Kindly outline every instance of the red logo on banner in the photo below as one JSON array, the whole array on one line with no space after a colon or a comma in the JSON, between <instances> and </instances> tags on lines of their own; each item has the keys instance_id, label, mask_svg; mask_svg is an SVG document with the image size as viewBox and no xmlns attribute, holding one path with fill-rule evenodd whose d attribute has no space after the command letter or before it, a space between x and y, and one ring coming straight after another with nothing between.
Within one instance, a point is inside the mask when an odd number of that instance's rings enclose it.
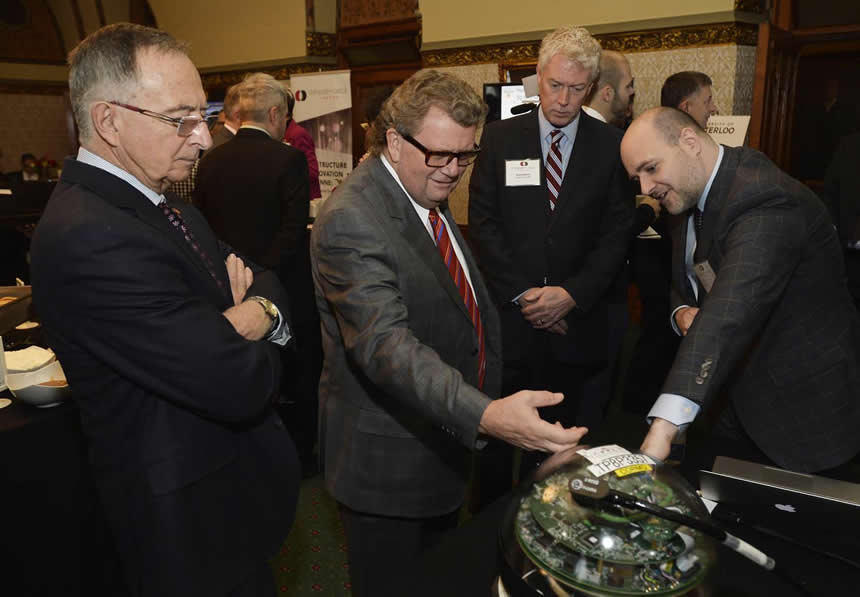
<instances>
[{"instance_id":1,"label":"red logo on banner","mask_svg":"<svg viewBox=\"0 0 860 597\"><path fill-rule=\"evenodd\" d=\"M294 93L296 101L302 101L306 100L307 96L307 92L304 90L298 90Z\"/></svg>"},{"instance_id":2,"label":"red logo on banner","mask_svg":"<svg viewBox=\"0 0 860 597\"><path fill-rule=\"evenodd\" d=\"M520 164L520 166L524 166L523 167L528 165L528 162L526 161L521 161Z\"/></svg>"}]
</instances>

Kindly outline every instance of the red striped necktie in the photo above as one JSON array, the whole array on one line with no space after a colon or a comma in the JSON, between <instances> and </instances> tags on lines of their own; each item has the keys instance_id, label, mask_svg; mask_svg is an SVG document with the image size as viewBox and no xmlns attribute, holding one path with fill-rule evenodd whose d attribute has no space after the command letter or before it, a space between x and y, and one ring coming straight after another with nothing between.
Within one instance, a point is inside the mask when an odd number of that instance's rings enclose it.
<instances>
[{"instance_id":1,"label":"red striped necktie","mask_svg":"<svg viewBox=\"0 0 860 597\"><path fill-rule=\"evenodd\" d=\"M550 149L547 155L546 168L546 176L549 193L549 203L551 211L555 209L558 201L559 190L562 184L563 175L562 170L562 157L559 146L565 134L560 130L556 129L550 132L551 138L551 144Z\"/></svg>"},{"instance_id":2,"label":"red striped necktie","mask_svg":"<svg viewBox=\"0 0 860 597\"><path fill-rule=\"evenodd\" d=\"M484 332L478 307L475 301L471 287L463 269L455 253L443 219L435 210L429 210L429 220L432 227L436 244L440 254L463 300L472 322L477 332L479 344L479 365L478 388L482 390L486 369L486 363L484 339Z\"/></svg>"}]
</instances>

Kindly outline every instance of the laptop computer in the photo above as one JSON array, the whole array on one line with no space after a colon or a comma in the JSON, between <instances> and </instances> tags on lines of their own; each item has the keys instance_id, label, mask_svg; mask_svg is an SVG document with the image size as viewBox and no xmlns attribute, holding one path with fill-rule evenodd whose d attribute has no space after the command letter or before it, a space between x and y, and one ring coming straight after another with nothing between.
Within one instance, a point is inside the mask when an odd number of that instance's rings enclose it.
<instances>
[{"instance_id":1,"label":"laptop computer","mask_svg":"<svg viewBox=\"0 0 860 597\"><path fill-rule=\"evenodd\" d=\"M860 519L860 485L813 475L798 473L756 463L718 456L711 471L699 470L702 496L719 503L755 506L769 506L782 512L816 516L827 515Z\"/></svg>"}]
</instances>

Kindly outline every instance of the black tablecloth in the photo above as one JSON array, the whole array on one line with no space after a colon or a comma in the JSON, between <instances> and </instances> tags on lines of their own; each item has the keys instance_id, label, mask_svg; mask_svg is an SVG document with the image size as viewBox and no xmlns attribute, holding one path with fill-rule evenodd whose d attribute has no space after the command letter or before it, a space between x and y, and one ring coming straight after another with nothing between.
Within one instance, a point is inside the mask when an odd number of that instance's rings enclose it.
<instances>
[{"instance_id":1,"label":"black tablecloth","mask_svg":"<svg viewBox=\"0 0 860 597\"><path fill-rule=\"evenodd\" d=\"M33 407L13 399L13 403L0 411L0 566L0 592L11 597L109 595L118 574L117 563L88 468L85 442L80 427L77 407L71 402L43 409ZM7 390L0 397L12 398Z\"/></svg>"}]
</instances>

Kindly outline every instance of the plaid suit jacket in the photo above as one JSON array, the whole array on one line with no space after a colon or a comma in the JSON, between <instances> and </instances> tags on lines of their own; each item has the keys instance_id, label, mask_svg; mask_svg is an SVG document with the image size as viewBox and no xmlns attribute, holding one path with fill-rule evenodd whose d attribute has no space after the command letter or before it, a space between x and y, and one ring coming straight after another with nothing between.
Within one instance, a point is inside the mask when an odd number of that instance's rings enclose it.
<instances>
[{"instance_id":1,"label":"plaid suit jacket","mask_svg":"<svg viewBox=\"0 0 860 597\"><path fill-rule=\"evenodd\" d=\"M747 433L772 460L789 469L809 472L841 465L860 450L860 321L847 289L841 247L825 207L807 187L783 173L764 154L745 148L727 148L707 201L701 238L693 258L696 264L708 260L717 277L710 292L703 297L697 317L683 341L662 391L685 396L707 408L718 393L729 396ZM680 217L673 233L673 288L681 303L696 305L685 271L686 218Z\"/></svg>"}]
</instances>

